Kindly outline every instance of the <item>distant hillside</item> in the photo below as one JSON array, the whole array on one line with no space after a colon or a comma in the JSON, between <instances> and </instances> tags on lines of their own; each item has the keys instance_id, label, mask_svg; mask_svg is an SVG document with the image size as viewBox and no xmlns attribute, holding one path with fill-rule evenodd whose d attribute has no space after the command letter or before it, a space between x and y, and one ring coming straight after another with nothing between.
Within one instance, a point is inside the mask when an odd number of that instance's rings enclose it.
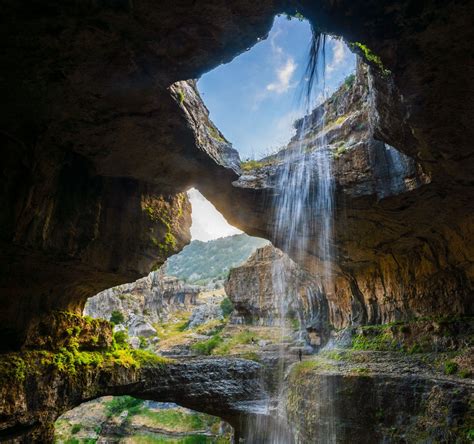
<instances>
[{"instance_id":1,"label":"distant hillside","mask_svg":"<svg viewBox=\"0 0 474 444\"><path fill-rule=\"evenodd\" d=\"M251 237L245 234L240 234L205 242L195 240L188 245L178 254L169 258L165 264L166 270L166 274L176 277L191 284L202 285L214 284L221 285L227 276L230 268L235 267L245 262L254 251L268 243L268 241L263 239Z\"/></svg>"}]
</instances>

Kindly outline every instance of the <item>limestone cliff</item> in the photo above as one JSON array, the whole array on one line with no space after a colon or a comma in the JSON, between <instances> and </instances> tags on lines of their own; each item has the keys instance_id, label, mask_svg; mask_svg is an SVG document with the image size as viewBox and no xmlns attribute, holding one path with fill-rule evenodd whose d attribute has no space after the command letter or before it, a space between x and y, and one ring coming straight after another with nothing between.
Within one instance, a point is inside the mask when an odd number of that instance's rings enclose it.
<instances>
[{"instance_id":1,"label":"limestone cliff","mask_svg":"<svg viewBox=\"0 0 474 444\"><path fill-rule=\"evenodd\" d=\"M199 288L186 285L171 276L167 276L160 270L130 284L126 284L103 291L88 299L84 309L84 315L110 320L113 313L118 313L120 319L114 321L117 328L125 328L135 344L139 337L148 337L158 334L152 324L166 320L169 313L182 307L195 305Z\"/></svg>"},{"instance_id":2,"label":"limestone cliff","mask_svg":"<svg viewBox=\"0 0 474 444\"><path fill-rule=\"evenodd\" d=\"M278 179L286 151L291 150L298 140L304 139L311 157L317 140L324 137L333 153L333 173L336 184L335 199L334 230L330 242L335 253L332 263L326 264L332 271L332 278L322 283L329 302L331 322L338 327L355 323L378 323L424 315L461 314L472 313L471 260L471 244L462 240L469 238L471 219L467 201L460 194L456 200L447 199L441 185L413 159L375 138L373 122L373 107L374 93L372 76L360 62L355 78L347 82L330 98L308 116L308 122L304 127L296 121L297 134L283 152L257 162L257 168L247 171L233 184L243 193L247 192L250 201L255 202L257 195L265 204L256 207L255 213L276 245L285 244L285 240L274 236L274 211L271 204L279 196ZM320 221L318 212L310 206L304 209L312 221L312 230L307 236L303 265L317 276L322 264L316 254ZM301 258L301 252L289 250L289 255ZM312 178L312 187L317 187L317 171Z\"/></svg>"},{"instance_id":3,"label":"limestone cliff","mask_svg":"<svg viewBox=\"0 0 474 444\"><path fill-rule=\"evenodd\" d=\"M308 343L314 346L320 346L327 341L329 333L329 320L328 305L324 295L320 291L321 287L316 278L308 273L294 262L285 253L269 245L259 249L241 266L231 270L225 285L226 292L235 307L231 319L231 323L239 323L259 325L283 325L291 322L296 323Z\"/></svg>"}]
</instances>

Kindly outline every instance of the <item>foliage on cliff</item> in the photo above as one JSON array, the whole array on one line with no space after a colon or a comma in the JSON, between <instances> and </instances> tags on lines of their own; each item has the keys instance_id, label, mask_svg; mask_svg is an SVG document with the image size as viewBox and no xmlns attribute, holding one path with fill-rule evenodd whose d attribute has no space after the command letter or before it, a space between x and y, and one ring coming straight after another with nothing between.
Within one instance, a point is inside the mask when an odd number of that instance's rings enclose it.
<instances>
[{"instance_id":1,"label":"foliage on cliff","mask_svg":"<svg viewBox=\"0 0 474 444\"><path fill-rule=\"evenodd\" d=\"M204 242L197 240L193 241L178 254L169 258L166 263L166 272L170 275L192 284L205 285L211 282L223 281L227 276L230 269L241 264L258 248L266 244L266 240L256 238L241 234Z\"/></svg>"}]
</instances>

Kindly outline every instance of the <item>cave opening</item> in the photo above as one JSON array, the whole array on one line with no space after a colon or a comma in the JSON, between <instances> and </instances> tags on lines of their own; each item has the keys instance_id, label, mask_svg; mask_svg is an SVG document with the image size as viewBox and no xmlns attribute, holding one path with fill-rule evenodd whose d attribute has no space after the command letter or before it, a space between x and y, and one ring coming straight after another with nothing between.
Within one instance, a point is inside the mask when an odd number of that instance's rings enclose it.
<instances>
[{"instance_id":1,"label":"cave opening","mask_svg":"<svg viewBox=\"0 0 474 444\"><path fill-rule=\"evenodd\" d=\"M327 36L324 46L316 63L316 76L325 73L323 82L316 82L311 78L310 53L314 37L310 22L301 15L292 16L283 14L275 17L268 35L227 64L220 65L200 77L197 83L197 87L209 111L211 119L239 153L244 162L255 161L275 154L288 144L295 134L294 124L338 89L345 81L348 85L353 81L356 65L356 57L343 40L337 37ZM312 82L312 88L307 86ZM309 90L309 97L305 96Z\"/></svg>"},{"instance_id":2,"label":"cave opening","mask_svg":"<svg viewBox=\"0 0 474 444\"><path fill-rule=\"evenodd\" d=\"M268 426L257 417L247 442L313 442L472 441L472 275L472 137L469 130L472 113L465 104L473 76L465 58L472 40L472 6L470 2L371 2L343 1L301 2L302 12L327 32L342 36L369 66L357 62L357 71L341 79L339 88L323 94L323 105L300 114L294 131L262 109L264 103L280 114L279 98L296 87L293 81L301 64L279 42L280 33L255 45L273 44L275 60L258 69L263 81L251 94L253 108L244 109L228 94L241 79L235 78L218 93L225 105L234 104L235 114L213 107L212 88L205 92L206 75L198 82L221 132L207 117L192 79L233 56L268 31L281 2L173 2L160 9L151 2L99 2L86 10L63 3L24 12L21 5L4 9L6 72L2 77L6 120L1 136L7 142L2 221L2 354L0 362L0 438L23 442L51 442L55 417L81 401L105 394L134 394L141 399L170 399L220 417L237 403L254 413L249 403L262 399L267 416L284 421ZM208 294L200 296L176 280L147 276L118 290L115 285L135 280L189 243L190 202L183 191L193 184L236 226L285 250L296 262L267 244L228 274L223 295L216 286L222 276L210 276ZM106 297L126 310L113 310L102 320L79 315L86 297L107 287ZM199 253L189 262L222 263L221 255ZM287 23L306 25L300 13ZM227 115L238 130L217 121ZM280 362L285 355L291 358L289 372ZM231 151L228 136L243 160ZM306 218L307 210L325 217ZM322 169L311 168L322 156ZM195 120L194 104L203 111ZM284 304L294 294L294 304Z\"/></svg>"},{"instance_id":3,"label":"cave opening","mask_svg":"<svg viewBox=\"0 0 474 444\"><path fill-rule=\"evenodd\" d=\"M107 396L83 403L75 408L64 413L55 421L55 442L71 444L77 443L116 442L135 444L168 443L183 444L224 444L232 442L233 429L228 423L218 417L188 409L171 402L163 402L149 401L125 395L126 396Z\"/></svg>"}]
</instances>

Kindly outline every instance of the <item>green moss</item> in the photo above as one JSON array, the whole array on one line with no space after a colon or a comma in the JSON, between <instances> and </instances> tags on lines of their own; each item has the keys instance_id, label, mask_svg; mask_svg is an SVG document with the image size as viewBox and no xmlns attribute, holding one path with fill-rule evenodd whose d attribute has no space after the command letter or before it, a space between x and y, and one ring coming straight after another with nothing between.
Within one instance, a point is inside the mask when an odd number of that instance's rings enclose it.
<instances>
[{"instance_id":1,"label":"green moss","mask_svg":"<svg viewBox=\"0 0 474 444\"><path fill-rule=\"evenodd\" d=\"M351 373L353 373L357 375L368 375L370 374L370 370L368 368L364 367L356 367L351 370Z\"/></svg>"},{"instance_id":2,"label":"green moss","mask_svg":"<svg viewBox=\"0 0 474 444\"><path fill-rule=\"evenodd\" d=\"M183 90L179 89L177 91L179 102L182 105L184 103L185 99L185 94Z\"/></svg>"},{"instance_id":3,"label":"green moss","mask_svg":"<svg viewBox=\"0 0 474 444\"><path fill-rule=\"evenodd\" d=\"M220 134L216 128L212 126L208 126L207 128L209 133L212 138L220 142L225 143L226 141Z\"/></svg>"},{"instance_id":4,"label":"green moss","mask_svg":"<svg viewBox=\"0 0 474 444\"><path fill-rule=\"evenodd\" d=\"M22 382L25 380L27 371L27 365L23 358L19 355L9 355L1 357L3 358L0 361L0 382L5 383L9 381L16 382Z\"/></svg>"},{"instance_id":5,"label":"green moss","mask_svg":"<svg viewBox=\"0 0 474 444\"><path fill-rule=\"evenodd\" d=\"M348 152L348 150L344 143L345 142L341 142L338 147L334 150L333 150L332 154L335 159L339 159L342 155Z\"/></svg>"},{"instance_id":6,"label":"green moss","mask_svg":"<svg viewBox=\"0 0 474 444\"><path fill-rule=\"evenodd\" d=\"M393 339L390 335L385 333L383 334L377 334L373 335L359 334L354 337L352 341L352 348L356 350L365 350L384 351L393 350L395 346Z\"/></svg>"},{"instance_id":7,"label":"green moss","mask_svg":"<svg viewBox=\"0 0 474 444\"><path fill-rule=\"evenodd\" d=\"M353 49L357 49L359 53L361 53L366 61L372 65L376 66L385 77L391 74L391 71L385 68L380 57L373 53L373 51L365 45L359 42L355 42L348 45Z\"/></svg>"},{"instance_id":8,"label":"green moss","mask_svg":"<svg viewBox=\"0 0 474 444\"><path fill-rule=\"evenodd\" d=\"M304 361L294 364L291 370L290 375L290 379L293 383L297 383L310 373L317 371L331 371L337 368L332 364L323 359L317 358L312 358L314 359Z\"/></svg>"}]
</instances>

